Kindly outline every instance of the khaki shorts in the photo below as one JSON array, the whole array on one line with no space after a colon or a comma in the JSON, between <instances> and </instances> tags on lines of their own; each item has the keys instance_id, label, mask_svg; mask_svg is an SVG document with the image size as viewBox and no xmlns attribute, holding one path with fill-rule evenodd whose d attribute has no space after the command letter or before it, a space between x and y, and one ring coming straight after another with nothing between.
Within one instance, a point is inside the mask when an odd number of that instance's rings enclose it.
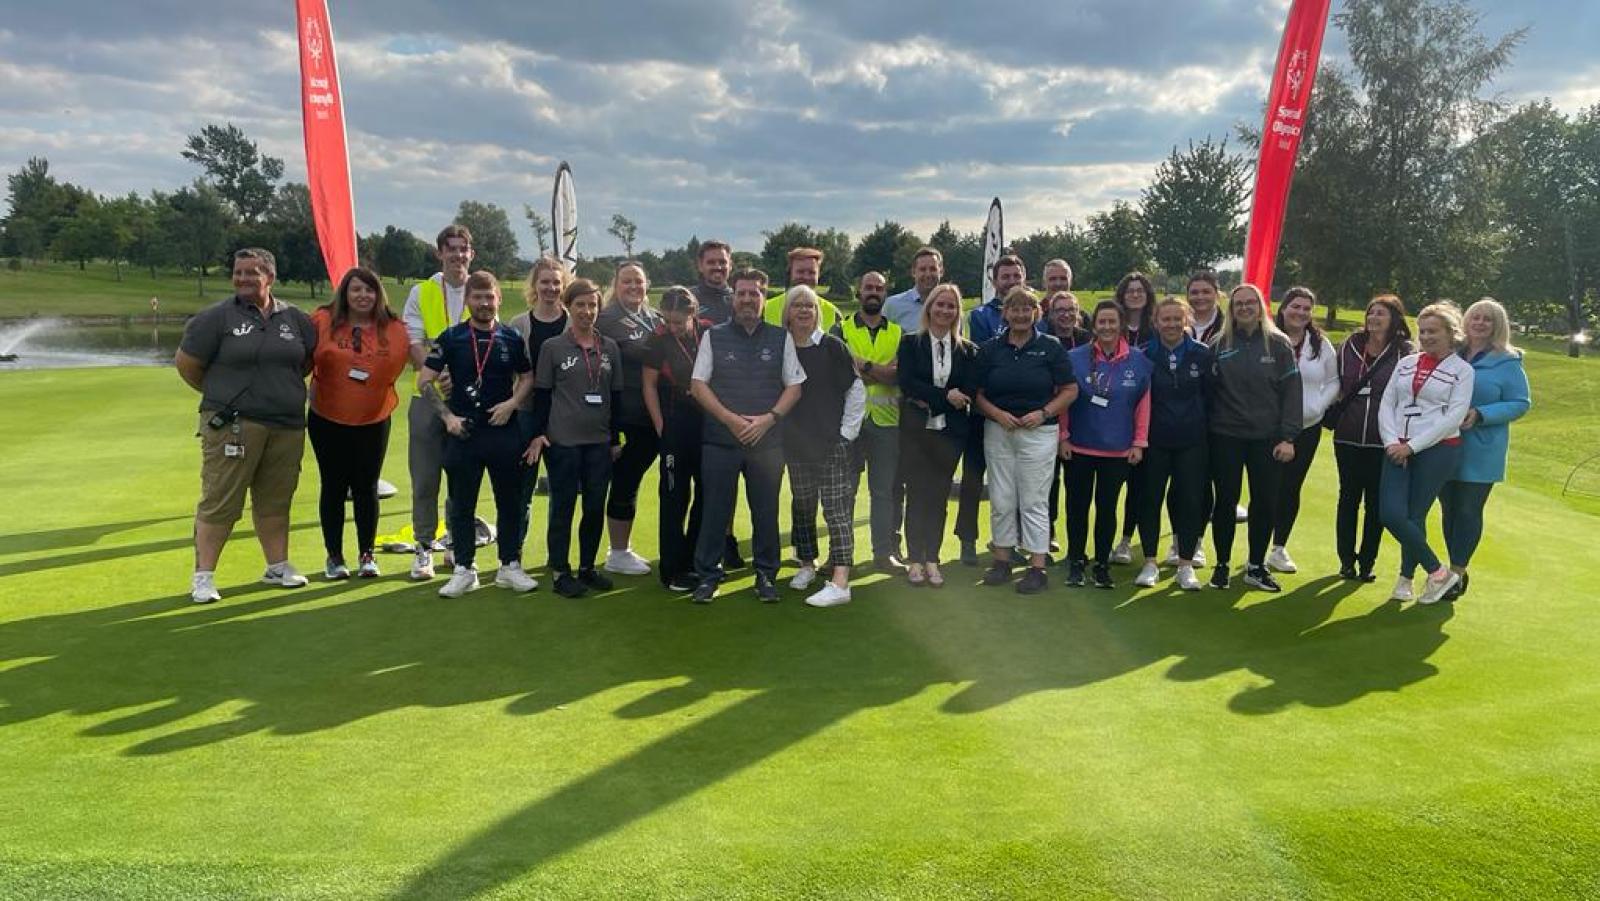
<instances>
[{"instance_id":1,"label":"khaki shorts","mask_svg":"<svg viewBox=\"0 0 1600 901\"><path fill-rule=\"evenodd\" d=\"M206 424L212 413L204 412L198 417L202 452L201 495L196 511L196 518L207 523L231 525L241 517L247 489L257 516L287 516L297 486L304 449L305 430L269 426L242 418L220 430L211 428ZM229 456L228 445L243 447L242 455Z\"/></svg>"}]
</instances>

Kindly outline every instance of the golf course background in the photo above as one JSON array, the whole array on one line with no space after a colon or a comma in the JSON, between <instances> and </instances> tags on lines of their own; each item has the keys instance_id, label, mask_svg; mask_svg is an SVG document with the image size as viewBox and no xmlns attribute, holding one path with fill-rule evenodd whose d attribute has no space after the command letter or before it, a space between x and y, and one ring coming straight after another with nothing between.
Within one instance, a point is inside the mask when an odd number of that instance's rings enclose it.
<instances>
[{"instance_id":1,"label":"golf course background","mask_svg":"<svg viewBox=\"0 0 1600 901\"><path fill-rule=\"evenodd\" d=\"M1333 464L1324 442L1291 547L1302 568L1281 593L1132 591L1133 567L1116 568L1117 591L1053 589L1035 597L972 587L980 571L953 565L949 589L916 591L862 570L853 605L819 612L785 589L782 605L757 605L745 570L708 609L663 593L652 578L619 578L617 591L577 601L487 588L454 602L403 578L407 557L382 555L385 578L283 591L259 585L260 553L242 522L219 567L224 601L201 609L187 603L190 517L198 484L193 395L168 368L0 372L0 479L8 515L0 551L0 897L35 898L879 897L1575 898L1600 896L1600 635L1594 616L1596 501L1562 496L1562 480L1600 445L1594 363L1535 344L1528 358L1536 406L1513 427L1511 481L1495 490L1469 596L1431 608L1385 602L1399 552L1387 538L1376 586L1332 579ZM320 569L315 467L308 454L294 513L293 558L307 573ZM404 417L396 417L385 474L406 493ZM654 474L646 483L635 547L654 557ZM542 571L546 500L536 499L528 565ZM387 501L384 531L407 521L406 503Z\"/></svg>"}]
</instances>

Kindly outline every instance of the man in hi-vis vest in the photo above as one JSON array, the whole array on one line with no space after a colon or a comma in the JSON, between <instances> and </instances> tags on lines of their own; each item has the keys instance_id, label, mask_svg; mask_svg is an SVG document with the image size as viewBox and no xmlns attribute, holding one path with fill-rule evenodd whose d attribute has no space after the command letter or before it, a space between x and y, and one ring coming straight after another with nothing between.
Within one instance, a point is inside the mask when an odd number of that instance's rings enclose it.
<instances>
[{"instance_id":1,"label":"man in hi-vis vest","mask_svg":"<svg viewBox=\"0 0 1600 901\"><path fill-rule=\"evenodd\" d=\"M884 314L888 282L883 274L874 271L863 274L859 284L860 312L841 318L833 332L847 344L867 391L867 414L854 447L856 478L865 470L868 477L872 547L875 567L880 571L905 569L900 560L904 492L898 471L900 418L897 359L903 329Z\"/></svg>"},{"instance_id":2,"label":"man in hi-vis vest","mask_svg":"<svg viewBox=\"0 0 1600 901\"><path fill-rule=\"evenodd\" d=\"M453 224L440 231L435 248L443 270L413 286L406 302L402 317L408 333L412 366L419 374L436 338L448 328L469 318L465 290L470 264L474 256L470 231L464 226ZM435 405L419 393L413 397L408 412L409 439L408 462L412 488L412 523L415 545L415 556L410 575L416 581L434 577L432 549L439 525L438 499L448 433ZM467 535L462 540L475 541L475 535Z\"/></svg>"}]
</instances>

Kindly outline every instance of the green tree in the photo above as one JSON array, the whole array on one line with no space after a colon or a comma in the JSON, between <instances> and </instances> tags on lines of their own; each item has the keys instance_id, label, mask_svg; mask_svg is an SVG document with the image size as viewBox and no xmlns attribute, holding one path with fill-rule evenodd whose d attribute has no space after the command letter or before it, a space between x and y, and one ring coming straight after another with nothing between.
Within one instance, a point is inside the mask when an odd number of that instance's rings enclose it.
<instances>
[{"instance_id":1,"label":"green tree","mask_svg":"<svg viewBox=\"0 0 1600 901\"><path fill-rule=\"evenodd\" d=\"M468 228L473 236L476 267L500 274L509 273L516 267L518 243L505 210L496 204L467 200L463 200L458 207L455 222Z\"/></svg>"},{"instance_id":2,"label":"green tree","mask_svg":"<svg viewBox=\"0 0 1600 901\"><path fill-rule=\"evenodd\" d=\"M617 238L623 246L625 258L633 259L633 248L637 233L637 225L619 212L612 216L611 225L607 228L608 233Z\"/></svg>"},{"instance_id":3,"label":"green tree","mask_svg":"<svg viewBox=\"0 0 1600 901\"><path fill-rule=\"evenodd\" d=\"M394 278L403 286L409 278L426 277L430 265L429 245L409 231L388 225L377 244L374 261L379 272Z\"/></svg>"},{"instance_id":4,"label":"green tree","mask_svg":"<svg viewBox=\"0 0 1600 901\"><path fill-rule=\"evenodd\" d=\"M98 199L91 195L76 203L73 214L64 218L56 232L50 248L52 256L59 260L77 262L80 271L85 270L87 262L104 254L108 241L108 220Z\"/></svg>"},{"instance_id":5,"label":"green tree","mask_svg":"<svg viewBox=\"0 0 1600 901\"><path fill-rule=\"evenodd\" d=\"M70 220L77 206L89 193L70 185L61 183L50 173L48 160L39 156L29 159L18 171L8 177L8 212L4 220L0 220L0 232L5 240L5 253L35 260L43 258L55 245L57 234Z\"/></svg>"},{"instance_id":6,"label":"green tree","mask_svg":"<svg viewBox=\"0 0 1600 901\"><path fill-rule=\"evenodd\" d=\"M1087 232L1088 244L1084 278L1086 285L1103 288L1113 286L1123 276L1135 270L1148 271L1150 267L1150 254L1145 242L1146 228L1137 210L1125 201L1119 201L1108 211L1089 216Z\"/></svg>"},{"instance_id":7,"label":"green tree","mask_svg":"<svg viewBox=\"0 0 1600 901\"><path fill-rule=\"evenodd\" d=\"M965 296L976 296L981 292L983 283L983 242L981 233L976 231L961 233L956 232L949 220L944 220L929 238L928 245L940 251L944 262L945 281L957 284ZM909 287L912 281L909 272L898 273L894 284Z\"/></svg>"},{"instance_id":8,"label":"green tree","mask_svg":"<svg viewBox=\"0 0 1600 901\"><path fill-rule=\"evenodd\" d=\"M766 239L760 256L759 265L770 277L774 286L787 286L788 256L790 250L800 247L813 247L823 252L824 258L819 283L826 288L825 293L841 299L850 297L851 240L847 234L837 229L818 230L802 223L788 222L776 230L763 233ZM740 255L736 254L735 267L740 266Z\"/></svg>"},{"instance_id":9,"label":"green tree","mask_svg":"<svg viewBox=\"0 0 1600 901\"><path fill-rule=\"evenodd\" d=\"M1072 267L1075 277L1075 285L1079 273L1084 271L1089 254L1090 240L1084 229L1069 221L1061 226L1036 231L1012 243L1012 250L1023 260L1030 278L1041 285L1044 264L1053 259L1063 259ZM981 256L978 264L981 269ZM978 246L981 251L981 240Z\"/></svg>"},{"instance_id":10,"label":"green tree","mask_svg":"<svg viewBox=\"0 0 1600 901\"><path fill-rule=\"evenodd\" d=\"M524 207L524 215L534 233L539 249L539 256L548 255L551 225L548 219L525 202Z\"/></svg>"},{"instance_id":11,"label":"green tree","mask_svg":"<svg viewBox=\"0 0 1600 901\"><path fill-rule=\"evenodd\" d=\"M148 200L142 200L134 210L130 219L131 238L126 252L129 263L146 269L153 280L156 276L157 268L175 263L175 257L163 226L163 212L169 204L169 196L159 192L152 192Z\"/></svg>"},{"instance_id":12,"label":"green tree","mask_svg":"<svg viewBox=\"0 0 1600 901\"><path fill-rule=\"evenodd\" d=\"M277 181L284 175L283 160L262 154L254 141L250 140L244 132L230 122L223 126L207 125L197 134L188 137L182 156L202 167L209 182L230 205L244 223L254 223L265 214L274 201Z\"/></svg>"},{"instance_id":13,"label":"green tree","mask_svg":"<svg viewBox=\"0 0 1600 901\"><path fill-rule=\"evenodd\" d=\"M915 253L923 244L918 236L894 220L886 220L876 226L859 240L855 248L850 268L856 275L875 270L884 274L890 285L891 292L903 291L911 285L910 265Z\"/></svg>"},{"instance_id":14,"label":"green tree","mask_svg":"<svg viewBox=\"0 0 1600 901\"><path fill-rule=\"evenodd\" d=\"M1246 211L1250 165L1239 155L1228 152L1226 138L1219 142L1208 136L1198 146L1191 140L1185 153L1174 147L1169 157L1158 166L1151 184L1141 194L1141 217L1146 226L1149 249L1156 262L1168 273L1185 273L1197 268L1208 267L1238 254L1245 240L1242 219Z\"/></svg>"},{"instance_id":15,"label":"green tree","mask_svg":"<svg viewBox=\"0 0 1600 901\"><path fill-rule=\"evenodd\" d=\"M239 222L230 206L220 194L208 184L198 181L191 186L183 188L166 197L166 204L161 213L162 229L175 262L195 274L197 281L197 296L205 296L204 280L212 266L220 263Z\"/></svg>"}]
</instances>

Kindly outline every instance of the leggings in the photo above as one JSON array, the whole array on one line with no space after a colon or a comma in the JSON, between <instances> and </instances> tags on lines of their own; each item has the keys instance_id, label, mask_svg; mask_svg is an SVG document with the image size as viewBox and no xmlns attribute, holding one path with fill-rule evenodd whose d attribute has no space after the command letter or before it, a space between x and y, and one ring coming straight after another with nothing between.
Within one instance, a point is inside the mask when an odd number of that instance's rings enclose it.
<instances>
[{"instance_id":1,"label":"leggings","mask_svg":"<svg viewBox=\"0 0 1600 901\"><path fill-rule=\"evenodd\" d=\"M905 530L909 563L937 564L947 518L949 495L955 469L965 444L964 440L952 440L944 431L931 431L924 428L908 428L902 432L900 444L900 471L905 479L906 501Z\"/></svg>"},{"instance_id":2,"label":"leggings","mask_svg":"<svg viewBox=\"0 0 1600 901\"><path fill-rule=\"evenodd\" d=\"M658 486L659 510L659 561L658 574L663 584L670 584L674 579L695 574L694 548L703 518L704 494L701 479L702 416L697 409L684 400L666 409L661 445Z\"/></svg>"},{"instance_id":3,"label":"leggings","mask_svg":"<svg viewBox=\"0 0 1600 901\"><path fill-rule=\"evenodd\" d=\"M1118 495L1132 468L1125 456L1105 457L1077 453L1068 461L1067 472L1068 490L1067 539L1068 560L1081 561L1085 559L1091 502L1095 509L1094 535L1095 539L1094 563L1102 565L1108 562L1117 529Z\"/></svg>"},{"instance_id":4,"label":"leggings","mask_svg":"<svg viewBox=\"0 0 1600 901\"><path fill-rule=\"evenodd\" d=\"M1339 480L1336 525L1337 553L1342 567L1358 566L1361 572L1371 572L1375 564L1383 532L1378 499L1384 455L1382 447L1372 447L1334 442L1334 448ZM1357 542L1357 519L1361 519L1359 548Z\"/></svg>"},{"instance_id":5,"label":"leggings","mask_svg":"<svg viewBox=\"0 0 1600 901\"><path fill-rule=\"evenodd\" d=\"M853 510L856 484L851 445L837 436L834 446L823 459L807 463L796 463L789 466L792 493L791 506L792 537L798 559L803 562L815 561L819 551L815 519L819 500L829 538L829 553L827 563L829 567L849 567L853 564L854 543Z\"/></svg>"},{"instance_id":6,"label":"leggings","mask_svg":"<svg viewBox=\"0 0 1600 901\"><path fill-rule=\"evenodd\" d=\"M1481 539L1484 521L1483 511L1495 483L1451 481L1446 483L1439 496L1444 536L1451 565L1465 571Z\"/></svg>"},{"instance_id":7,"label":"leggings","mask_svg":"<svg viewBox=\"0 0 1600 901\"><path fill-rule=\"evenodd\" d=\"M1404 466L1397 465L1385 456L1380 485L1380 510L1384 526L1395 536L1402 548L1400 576L1411 579L1419 565L1430 575L1443 565L1427 541L1426 520L1429 511L1446 483L1456 472L1461 452L1460 445L1437 444L1413 455Z\"/></svg>"},{"instance_id":8,"label":"leggings","mask_svg":"<svg viewBox=\"0 0 1600 901\"><path fill-rule=\"evenodd\" d=\"M1144 506L1143 498L1146 481L1143 473L1144 465L1142 461L1139 465L1131 465L1130 471L1126 479L1126 492L1124 496L1123 513L1122 539L1126 541L1131 540L1140 519L1140 512Z\"/></svg>"},{"instance_id":9,"label":"leggings","mask_svg":"<svg viewBox=\"0 0 1600 901\"><path fill-rule=\"evenodd\" d=\"M1294 441L1295 453L1294 459L1283 466L1283 475L1278 502L1274 518L1272 544L1279 546L1286 546L1299 512L1302 488L1317 452L1322 430L1319 422L1302 430Z\"/></svg>"},{"instance_id":10,"label":"leggings","mask_svg":"<svg viewBox=\"0 0 1600 901\"><path fill-rule=\"evenodd\" d=\"M579 526L579 570L592 570L602 536L604 505L608 484L613 468L609 445L604 442L569 446L551 445L545 453L550 489L550 508L547 536L549 567L553 574L571 573L570 558L573 519L579 495L583 497L582 516Z\"/></svg>"},{"instance_id":11,"label":"leggings","mask_svg":"<svg viewBox=\"0 0 1600 901\"><path fill-rule=\"evenodd\" d=\"M1179 559L1192 561L1204 528L1207 512L1205 499L1208 483L1207 445L1201 442L1190 446L1173 448L1151 447L1145 450L1143 462L1138 469L1144 482L1139 523L1139 534L1146 562L1160 560L1158 544L1160 535L1162 504L1165 500Z\"/></svg>"},{"instance_id":12,"label":"leggings","mask_svg":"<svg viewBox=\"0 0 1600 901\"><path fill-rule=\"evenodd\" d=\"M659 438L649 420L642 423L622 425L623 450L612 466L609 498L606 503L605 514L608 518L630 522L635 518L638 493L643 477L655 463L659 448Z\"/></svg>"},{"instance_id":13,"label":"leggings","mask_svg":"<svg viewBox=\"0 0 1600 901\"><path fill-rule=\"evenodd\" d=\"M343 559L344 508L347 496L353 501L359 553L370 553L374 549L379 508L377 484L386 452L391 420L360 426L350 426L332 422L311 411L308 416L308 434L318 466L321 481L319 515L327 557Z\"/></svg>"},{"instance_id":14,"label":"leggings","mask_svg":"<svg viewBox=\"0 0 1600 901\"><path fill-rule=\"evenodd\" d=\"M1262 566L1271 536L1283 466L1271 457L1271 451L1276 442L1273 438L1241 438L1211 433L1209 447L1211 476L1215 491L1212 514L1212 525L1217 567L1226 567L1230 560L1236 528L1235 513L1247 471L1250 495L1247 529L1248 539L1248 563L1252 566Z\"/></svg>"}]
</instances>

